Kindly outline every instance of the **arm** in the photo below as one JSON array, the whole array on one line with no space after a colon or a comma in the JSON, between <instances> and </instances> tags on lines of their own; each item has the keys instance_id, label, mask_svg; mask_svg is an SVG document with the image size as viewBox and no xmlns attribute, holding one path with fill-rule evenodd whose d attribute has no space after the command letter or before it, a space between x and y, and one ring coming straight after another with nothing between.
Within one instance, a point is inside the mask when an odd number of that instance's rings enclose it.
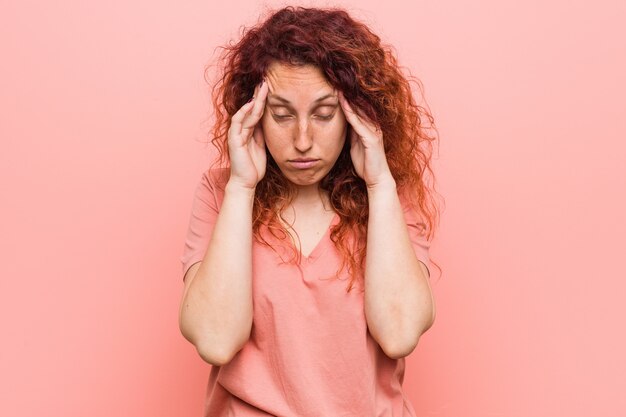
<instances>
[{"instance_id":1,"label":"arm","mask_svg":"<svg viewBox=\"0 0 626 417\"><path fill-rule=\"evenodd\" d=\"M252 278L252 215L255 189L258 182L265 174L266 164L266 148L262 128L257 125L263 113L269 84L263 82L255 87L252 99L245 104L232 116L227 138L230 172L220 210L213 206L205 216L215 220L205 254L195 274L186 278L191 280L186 286L179 312L179 326L184 337L194 344L202 358L209 363L219 366L229 362L249 339L253 321Z\"/></svg>"},{"instance_id":2,"label":"arm","mask_svg":"<svg viewBox=\"0 0 626 417\"><path fill-rule=\"evenodd\" d=\"M388 356L396 359L407 355L416 347L419 337L433 324L435 313L434 304L428 280L427 269L417 258L412 246L395 182L388 165L384 148L384 139L382 129L360 111L355 111L340 91L338 95L345 117L352 127L350 138L351 146L350 153L356 174L365 181L368 190L369 212L365 269L365 285L364 308L368 327L371 334Z\"/></svg>"},{"instance_id":3,"label":"arm","mask_svg":"<svg viewBox=\"0 0 626 417\"><path fill-rule=\"evenodd\" d=\"M251 331L253 313L252 304L252 213L254 189L240 187L229 182L226 187L223 201L203 260L190 268L185 281L185 288L179 311L179 327L184 337L196 346L199 354L206 362L219 366L230 361L248 339Z\"/></svg>"},{"instance_id":4,"label":"arm","mask_svg":"<svg viewBox=\"0 0 626 417\"><path fill-rule=\"evenodd\" d=\"M421 335L432 326L435 316L435 307L429 283L427 268L417 259L410 240L395 182L391 179L368 188L369 212L365 272L365 313L370 333L388 356L395 359L406 356L413 351Z\"/></svg>"}]
</instances>

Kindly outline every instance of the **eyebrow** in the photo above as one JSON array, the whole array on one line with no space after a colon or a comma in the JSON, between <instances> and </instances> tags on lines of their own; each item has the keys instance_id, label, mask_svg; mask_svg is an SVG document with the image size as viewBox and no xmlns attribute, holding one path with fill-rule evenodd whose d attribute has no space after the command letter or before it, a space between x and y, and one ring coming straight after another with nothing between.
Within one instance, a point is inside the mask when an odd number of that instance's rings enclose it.
<instances>
[{"instance_id":1,"label":"eyebrow","mask_svg":"<svg viewBox=\"0 0 626 417\"><path fill-rule=\"evenodd\" d=\"M268 98L273 98L278 100L288 105L292 105L290 101L280 96L275 94L271 94ZM335 97L333 93L329 93L314 100L314 103L317 103L331 97Z\"/></svg>"}]
</instances>

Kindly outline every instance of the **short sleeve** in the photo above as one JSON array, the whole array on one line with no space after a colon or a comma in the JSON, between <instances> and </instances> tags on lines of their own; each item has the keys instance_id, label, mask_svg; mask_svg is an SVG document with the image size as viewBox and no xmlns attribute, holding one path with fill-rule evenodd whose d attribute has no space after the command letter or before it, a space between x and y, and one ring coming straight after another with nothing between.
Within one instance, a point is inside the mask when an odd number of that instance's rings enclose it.
<instances>
[{"instance_id":1,"label":"short sleeve","mask_svg":"<svg viewBox=\"0 0 626 417\"><path fill-rule=\"evenodd\" d=\"M431 268L429 255L430 243L427 238L426 234L427 226L415 208L411 207L406 201L401 198L401 204L403 208L405 220L407 225L409 236L415 253L418 260L422 262L427 267L430 277L430 272Z\"/></svg>"},{"instance_id":2,"label":"short sleeve","mask_svg":"<svg viewBox=\"0 0 626 417\"><path fill-rule=\"evenodd\" d=\"M188 226L185 238L183 251L180 259L182 266L183 278L190 267L195 263L202 260L206 252L213 229L215 225L219 210L217 197L210 169L203 173L201 178L195 189Z\"/></svg>"}]
</instances>

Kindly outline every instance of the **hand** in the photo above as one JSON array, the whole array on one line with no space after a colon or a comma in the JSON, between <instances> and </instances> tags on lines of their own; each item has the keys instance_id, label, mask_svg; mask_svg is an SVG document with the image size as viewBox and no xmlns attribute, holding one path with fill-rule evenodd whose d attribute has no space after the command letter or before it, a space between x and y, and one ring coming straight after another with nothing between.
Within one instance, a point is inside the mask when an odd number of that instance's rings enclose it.
<instances>
[{"instance_id":1,"label":"hand","mask_svg":"<svg viewBox=\"0 0 626 417\"><path fill-rule=\"evenodd\" d=\"M394 181L388 165L384 149L383 135L381 129L364 116L355 112L349 104L341 92L338 92L339 101L348 123L352 126L350 138L350 154L356 172L358 176L364 179L368 188L372 188L379 184L388 181Z\"/></svg>"},{"instance_id":2,"label":"hand","mask_svg":"<svg viewBox=\"0 0 626 417\"><path fill-rule=\"evenodd\" d=\"M231 170L229 182L233 182L246 188L254 189L265 174L266 166L266 152L264 135L261 125L258 123L263 114L268 90L268 82L263 83L255 87L252 100L245 104L232 116L231 125L228 131L228 146L230 158Z\"/></svg>"}]
</instances>

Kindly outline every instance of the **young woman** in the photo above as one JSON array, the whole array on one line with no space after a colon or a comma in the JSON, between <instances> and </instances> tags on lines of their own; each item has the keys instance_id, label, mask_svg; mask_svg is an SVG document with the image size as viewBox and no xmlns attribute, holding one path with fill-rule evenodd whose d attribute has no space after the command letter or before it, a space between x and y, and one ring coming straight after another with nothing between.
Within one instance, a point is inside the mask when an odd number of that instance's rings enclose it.
<instances>
[{"instance_id":1,"label":"young woman","mask_svg":"<svg viewBox=\"0 0 626 417\"><path fill-rule=\"evenodd\" d=\"M214 105L217 116L213 136L221 158L203 174L196 189L182 261L184 288L180 311L180 330L207 363L212 364L204 416L415 416L414 409L402 389L405 356L414 351L420 336L432 326L436 312L430 284L429 240L437 213L428 191L425 173L431 172L429 148L433 139L425 133L424 122L433 118L413 101L409 84L398 69L392 54L381 46L379 38L343 10L286 7L243 35L241 42L229 47L221 87L214 90Z\"/></svg>"}]
</instances>

